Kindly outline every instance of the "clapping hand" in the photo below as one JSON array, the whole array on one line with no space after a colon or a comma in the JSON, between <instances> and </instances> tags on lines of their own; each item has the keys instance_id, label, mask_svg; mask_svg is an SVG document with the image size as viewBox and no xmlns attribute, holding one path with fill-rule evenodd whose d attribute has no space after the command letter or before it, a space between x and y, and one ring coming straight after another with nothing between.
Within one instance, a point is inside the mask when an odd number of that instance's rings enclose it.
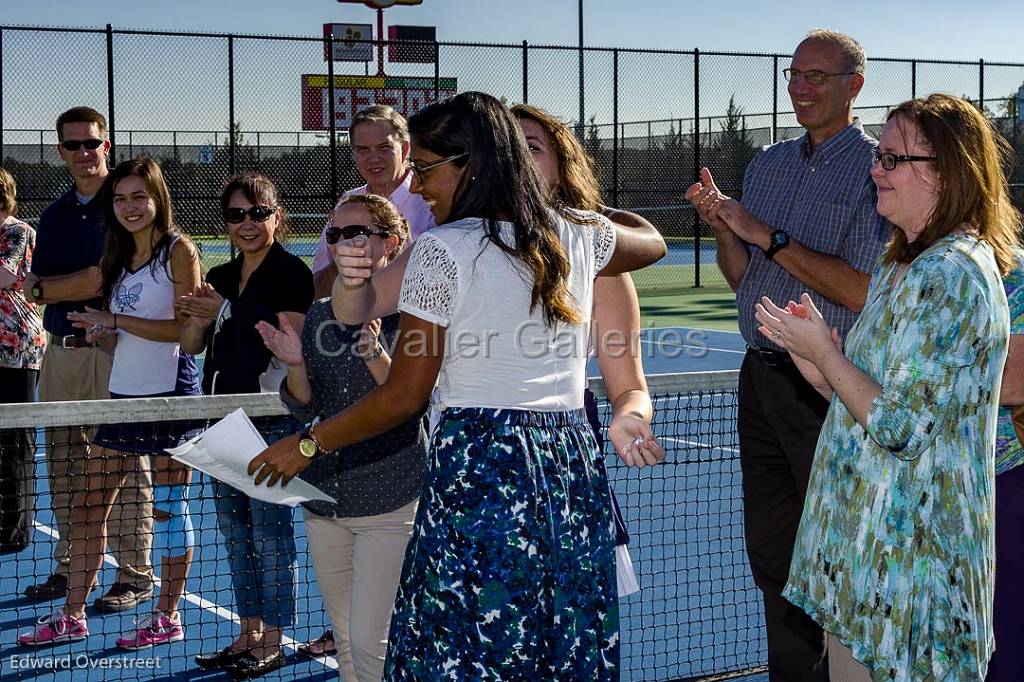
<instances>
[{"instance_id":1,"label":"clapping hand","mask_svg":"<svg viewBox=\"0 0 1024 682\"><path fill-rule=\"evenodd\" d=\"M194 319L203 326L207 326L215 321L224 299L208 282L202 282L191 292L179 297L174 304L177 311L188 318Z\"/></svg>"},{"instance_id":2,"label":"clapping hand","mask_svg":"<svg viewBox=\"0 0 1024 682\"><path fill-rule=\"evenodd\" d=\"M279 328L265 321L261 321L256 324L256 328L266 346L278 360L290 366L298 367L304 364L301 341L300 336L292 326L285 314L278 313Z\"/></svg>"},{"instance_id":3,"label":"clapping hand","mask_svg":"<svg viewBox=\"0 0 1024 682\"><path fill-rule=\"evenodd\" d=\"M842 353L843 344L837 328L830 329L808 293L801 295L801 304L790 300L785 309L779 308L767 297L763 297L761 303L755 305L755 317L760 324L759 331L777 345L790 352L792 360L806 380L820 392L831 392L831 386L819 369L822 355L835 349Z\"/></svg>"},{"instance_id":4,"label":"clapping hand","mask_svg":"<svg viewBox=\"0 0 1024 682\"><path fill-rule=\"evenodd\" d=\"M771 230L766 226L755 219L738 201L723 194L717 186L709 170L704 166L700 172L701 181L693 184L686 190L685 197L695 208L705 222L718 232L731 231L741 239L749 243L759 245L770 237Z\"/></svg>"}]
</instances>

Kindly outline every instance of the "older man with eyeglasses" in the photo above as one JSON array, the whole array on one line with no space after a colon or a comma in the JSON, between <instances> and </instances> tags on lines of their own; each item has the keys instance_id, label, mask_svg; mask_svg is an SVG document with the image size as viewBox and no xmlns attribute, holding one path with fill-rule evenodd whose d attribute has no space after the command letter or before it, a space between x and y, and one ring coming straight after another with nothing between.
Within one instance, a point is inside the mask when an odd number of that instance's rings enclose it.
<instances>
[{"instance_id":1,"label":"older man with eyeglasses","mask_svg":"<svg viewBox=\"0 0 1024 682\"><path fill-rule=\"evenodd\" d=\"M349 137L357 170L367 184L345 192L340 201L354 195L373 194L390 200L409 223L411 234L410 243L434 224L433 215L421 196L410 192L412 173L409 162L409 138L406 119L390 106L373 105L356 112L349 130ZM329 296L337 271L329 250L325 232L321 236L312 265L317 298Z\"/></svg>"},{"instance_id":2,"label":"older man with eyeglasses","mask_svg":"<svg viewBox=\"0 0 1024 682\"><path fill-rule=\"evenodd\" d=\"M807 131L801 137L769 146L752 161L745 174L741 203L722 194L707 169L685 195L715 232L718 264L737 297L739 327L748 347L740 373L738 427L743 478L746 546L753 575L764 601L770 679L800 682L830 679L825 634L812 619L782 598L803 507L817 438L829 404L803 379L786 350L759 332L753 308L766 295L774 301L799 301L801 293L809 291L829 324L844 338L865 302L870 275L888 237L888 226L875 210L876 192L869 175L877 145L853 115L853 103L864 83L865 52L855 40L838 32L815 30L801 43L784 73L797 121Z\"/></svg>"},{"instance_id":3,"label":"older man with eyeglasses","mask_svg":"<svg viewBox=\"0 0 1024 682\"><path fill-rule=\"evenodd\" d=\"M32 271L23 283L27 299L46 306L42 323L47 333L47 347L41 365L39 389L41 401L109 399L108 382L112 364L112 351L85 337L83 330L73 328L67 318L69 312L83 312L86 306L101 308L99 266L105 242L100 200L96 200L108 175L107 160L110 144L106 134L106 120L99 112L87 107L76 107L61 114L57 119L58 153L72 176L75 185L43 211L39 219ZM135 459L138 469L129 473L108 521L108 543L120 567L114 586L93 604L98 610L111 612L128 610L152 596L154 579L151 564L152 530L152 487L148 456ZM85 471L90 435L82 428L48 429L47 465L57 541L54 551L55 570L44 582L27 587L24 595L39 602L65 597L70 560L69 545L71 484Z\"/></svg>"}]
</instances>

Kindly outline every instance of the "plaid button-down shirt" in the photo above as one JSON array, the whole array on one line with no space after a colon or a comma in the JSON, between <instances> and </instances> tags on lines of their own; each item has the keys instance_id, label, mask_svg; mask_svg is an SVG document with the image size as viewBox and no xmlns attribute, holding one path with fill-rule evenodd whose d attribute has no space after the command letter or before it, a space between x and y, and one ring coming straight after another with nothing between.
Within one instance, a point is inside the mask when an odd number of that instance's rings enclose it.
<instances>
[{"instance_id":1,"label":"plaid button-down shirt","mask_svg":"<svg viewBox=\"0 0 1024 682\"><path fill-rule=\"evenodd\" d=\"M749 165L745 173L742 204L756 218L774 228L786 231L792 239L817 252L837 256L860 272L871 274L889 237L889 223L876 213L876 190L869 174L877 141L865 134L858 119L810 152L809 135L777 143L762 150ZM797 301L802 293L809 292L829 325L838 328L844 338L855 320L855 313L812 290L778 264L767 259L759 248L749 244L750 261L736 295L740 331L747 344L755 348L782 350L759 333L753 307L765 294L780 306L791 300Z\"/></svg>"}]
</instances>

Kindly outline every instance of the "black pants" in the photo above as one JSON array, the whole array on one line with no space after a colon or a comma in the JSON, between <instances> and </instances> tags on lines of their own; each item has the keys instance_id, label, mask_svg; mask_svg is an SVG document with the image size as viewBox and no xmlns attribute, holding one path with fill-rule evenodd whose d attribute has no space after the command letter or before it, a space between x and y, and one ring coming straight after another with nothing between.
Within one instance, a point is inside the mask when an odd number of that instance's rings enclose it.
<instances>
[{"instance_id":1,"label":"black pants","mask_svg":"<svg viewBox=\"0 0 1024 682\"><path fill-rule=\"evenodd\" d=\"M33 429L0 429L0 552L16 552L25 549L30 543L34 516L35 488L34 464L35 434ZM25 403L34 401L38 370L0 368L0 403Z\"/></svg>"},{"instance_id":2,"label":"black pants","mask_svg":"<svg viewBox=\"0 0 1024 682\"><path fill-rule=\"evenodd\" d=\"M821 628L805 613L785 600L781 594L787 580L798 525L801 517L818 436L829 404L808 384L788 359L765 359L750 350L744 359L740 374L738 427L743 486L746 548L755 583L763 594L768 646L769 680L791 682L828 681L825 636Z\"/></svg>"}]
</instances>

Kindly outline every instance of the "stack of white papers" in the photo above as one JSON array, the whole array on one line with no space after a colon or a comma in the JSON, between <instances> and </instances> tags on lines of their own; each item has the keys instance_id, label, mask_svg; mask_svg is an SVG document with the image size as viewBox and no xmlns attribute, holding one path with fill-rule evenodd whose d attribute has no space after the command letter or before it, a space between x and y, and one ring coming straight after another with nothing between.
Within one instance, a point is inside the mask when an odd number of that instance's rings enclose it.
<instances>
[{"instance_id":1,"label":"stack of white papers","mask_svg":"<svg viewBox=\"0 0 1024 682\"><path fill-rule=\"evenodd\" d=\"M254 484L254 478L246 472L250 461L268 446L243 409L239 408L222 419L198 436L177 447L165 450L175 459L231 486L250 497L271 503L293 506L312 500L337 501L312 485L295 477L283 489L279 484L269 488L265 483L258 486Z\"/></svg>"}]
</instances>

